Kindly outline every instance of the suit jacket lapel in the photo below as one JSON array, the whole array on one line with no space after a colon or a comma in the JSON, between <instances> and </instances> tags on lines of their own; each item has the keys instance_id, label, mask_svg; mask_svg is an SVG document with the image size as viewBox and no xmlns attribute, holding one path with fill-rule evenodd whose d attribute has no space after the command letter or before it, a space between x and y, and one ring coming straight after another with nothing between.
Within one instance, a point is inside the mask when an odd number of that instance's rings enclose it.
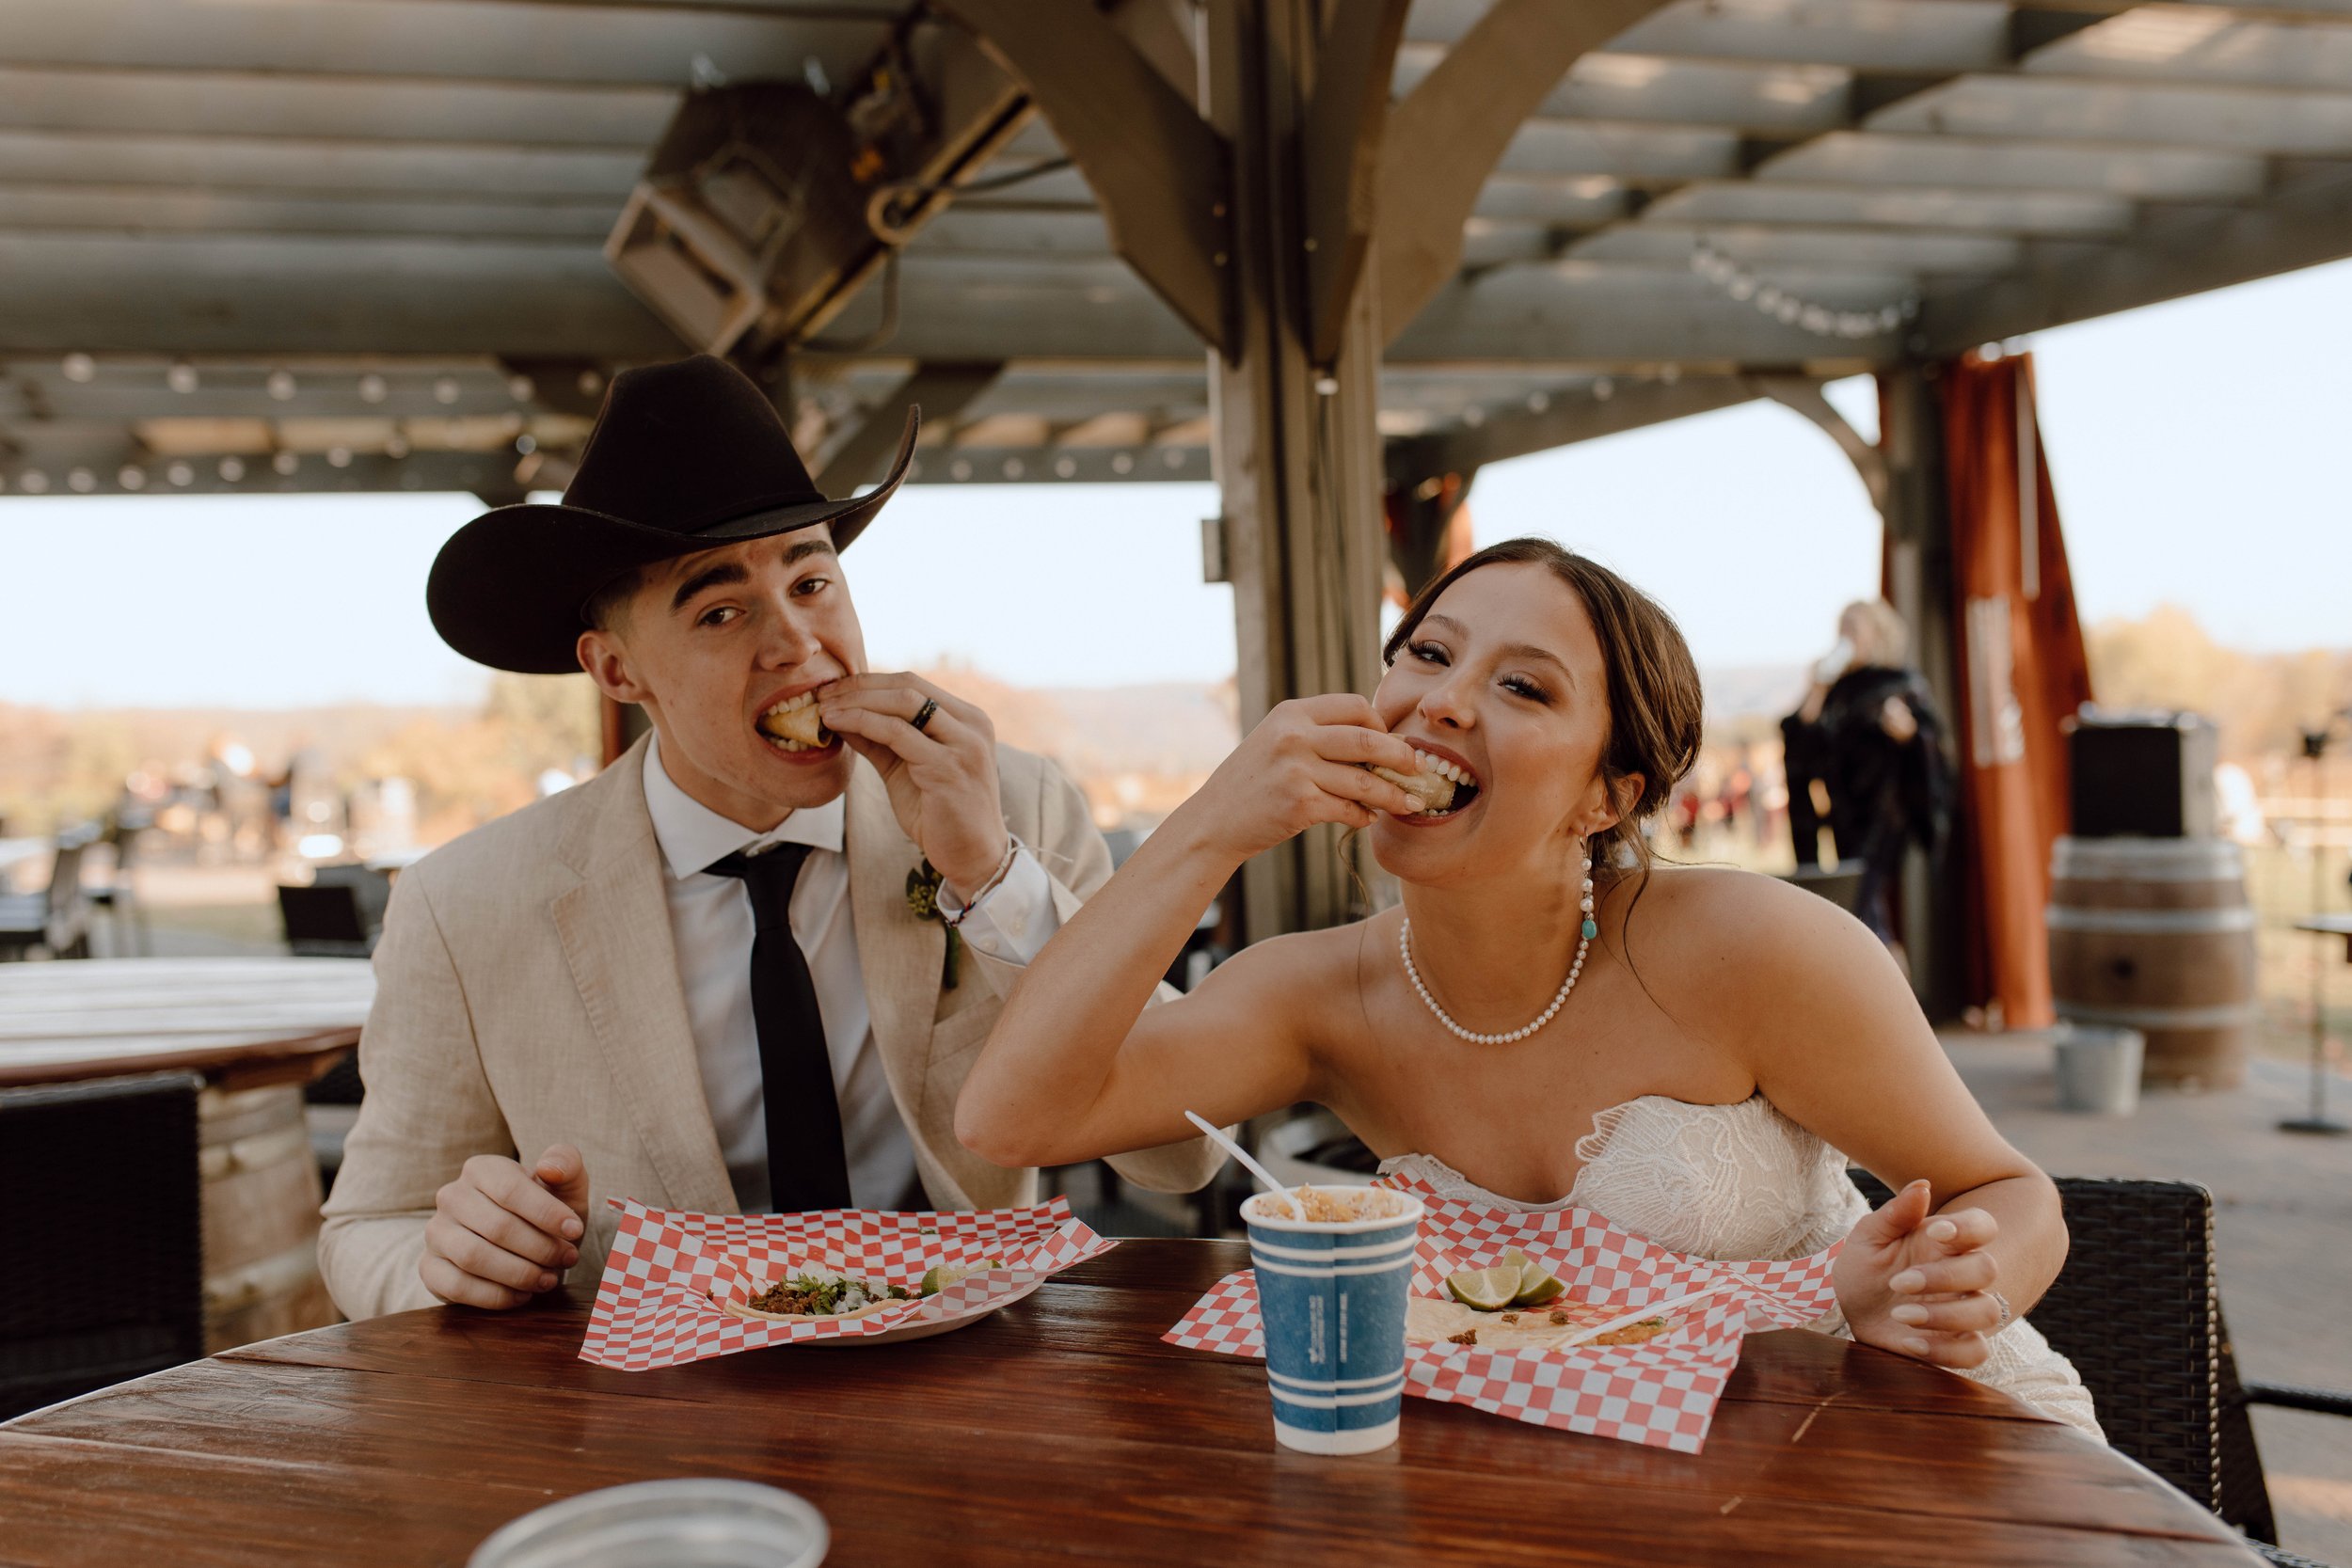
<instances>
[{"instance_id":1,"label":"suit jacket lapel","mask_svg":"<svg viewBox=\"0 0 2352 1568\"><path fill-rule=\"evenodd\" d=\"M579 787L606 791L601 810L582 815L558 853L580 873L580 882L553 900L550 912L618 1098L634 1122L649 1161L660 1178L668 1206L705 1212L736 1212L735 1196L705 1098L669 922L665 875L644 795L645 744L642 741L596 780Z\"/></svg>"},{"instance_id":2,"label":"suit jacket lapel","mask_svg":"<svg viewBox=\"0 0 2352 1568\"><path fill-rule=\"evenodd\" d=\"M852 920L873 1038L895 1099L911 1128L918 1127L927 1089L932 1026L940 1006L946 935L942 925L915 917L906 899L906 876L922 862L920 848L900 830L880 775L860 758L854 765L846 804L844 847L849 867ZM918 1129L914 1139L920 1170L935 1202L955 1203L961 1186L947 1176Z\"/></svg>"}]
</instances>

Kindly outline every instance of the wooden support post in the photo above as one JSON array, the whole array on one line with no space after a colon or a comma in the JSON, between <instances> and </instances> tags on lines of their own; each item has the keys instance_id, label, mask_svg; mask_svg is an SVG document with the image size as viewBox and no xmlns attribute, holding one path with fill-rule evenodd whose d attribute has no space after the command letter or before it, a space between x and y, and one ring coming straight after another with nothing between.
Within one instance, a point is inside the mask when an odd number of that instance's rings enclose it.
<instances>
[{"instance_id":1,"label":"wooden support post","mask_svg":"<svg viewBox=\"0 0 2352 1568\"><path fill-rule=\"evenodd\" d=\"M1375 283L1368 270L1349 299L1332 359L1319 371L1309 350L1304 255L1308 204L1302 198L1300 150L1314 54L1322 40L1316 0L1213 0L1208 8L1207 90L1211 121L1233 149L1233 291L1237 321L1231 356L1210 355L1216 471L1223 494L1222 551L1235 595L1242 726L1251 727L1277 703L1297 695L1375 689L1380 673L1377 634L1383 546L1376 382L1379 353ZM1362 911L1359 876L1372 868L1358 846L1327 828L1255 859L1243 871L1247 938L1330 925Z\"/></svg>"},{"instance_id":2,"label":"wooden support post","mask_svg":"<svg viewBox=\"0 0 2352 1568\"><path fill-rule=\"evenodd\" d=\"M629 749L651 726L643 707L633 704L624 704L599 694L602 766L610 766Z\"/></svg>"},{"instance_id":3,"label":"wooden support post","mask_svg":"<svg viewBox=\"0 0 2352 1568\"><path fill-rule=\"evenodd\" d=\"M1391 467L1384 506L1389 564L1395 568L1406 602L1447 569L1456 524L1477 470L1436 472L1399 481Z\"/></svg>"},{"instance_id":4,"label":"wooden support post","mask_svg":"<svg viewBox=\"0 0 2352 1568\"><path fill-rule=\"evenodd\" d=\"M1880 374L1881 438L1886 483L1884 593L1910 629L1914 658L1949 725L1958 723L1957 627L1950 516L1941 407L1933 365L1904 367ZM1957 1017L1963 1004L1963 887L1956 866L1967 848L1964 827L1959 827L1939 865L1915 847L1904 867L1901 917L1913 987L1930 1019L1941 1022Z\"/></svg>"}]
</instances>

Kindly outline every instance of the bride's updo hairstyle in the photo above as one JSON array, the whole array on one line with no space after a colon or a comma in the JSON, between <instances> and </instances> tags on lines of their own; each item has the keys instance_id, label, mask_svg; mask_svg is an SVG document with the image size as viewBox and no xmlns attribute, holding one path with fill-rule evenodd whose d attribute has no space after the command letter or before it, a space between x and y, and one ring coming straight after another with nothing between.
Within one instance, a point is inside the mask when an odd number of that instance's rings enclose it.
<instances>
[{"instance_id":1,"label":"bride's updo hairstyle","mask_svg":"<svg viewBox=\"0 0 2352 1568\"><path fill-rule=\"evenodd\" d=\"M1580 598L1597 632L1606 674L1609 730L1601 753L1600 777L1611 799L1623 801L1625 783L1637 775L1643 783L1638 796L1625 805L1617 825L1591 839L1590 849L1597 877L1630 864L1648 870L1650 853L1638 826L1659 809L1697 759L1702 735L1702 689L1694 663L1677 625L1658 603L1609 569L1542 538L1521 537L1481 549L1420 591L1384 646L1383 659L1391 665L1444 590L1468 573L1497 563L1542 564Z\"/></svg>"}]
</instances>

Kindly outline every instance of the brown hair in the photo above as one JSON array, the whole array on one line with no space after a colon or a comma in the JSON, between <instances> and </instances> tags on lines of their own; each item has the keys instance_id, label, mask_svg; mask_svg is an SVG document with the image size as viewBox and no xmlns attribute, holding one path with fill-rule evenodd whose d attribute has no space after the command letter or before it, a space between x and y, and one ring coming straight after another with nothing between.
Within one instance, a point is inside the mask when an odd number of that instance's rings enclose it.
<instances>
[{"instance_id":1,"label":"brown hair","mask_svg":"<svg viewBox=\"0 0 2352 1568\"><path fill-rule=\"evenodd\" d=\"M1645 872L1650 855L1638 825L1660 808L1697 758L1702 734L1702 690L1694 662L1676 623L1661 606L1613 572L1549 540L1524 536L1482 548L1421 590L1383 648L1384 660L1391 665L1445 588L1480 567L1500 563L1541 563L1577 595L1593 623L1603 657L1609 725L1600 758L1600 780L1613 801L1624 801L1623 783L1638 774L1642 785L1614 826L1589 841L1597 878L1604 879L1622 864L1626 852Z\"/></svg>"},{"instance_id":2,"label":"brown hair","mask_svg":"<svg viewBox=\"0 0 2352 1568\"><path fill-rule=\"evenodd\" d=\"M583 602L580 615L585 626L611 633L622 620L629 602L646 580L646 569L643 566L629 569L603 584Z\"/></svg>"}]
</instances>

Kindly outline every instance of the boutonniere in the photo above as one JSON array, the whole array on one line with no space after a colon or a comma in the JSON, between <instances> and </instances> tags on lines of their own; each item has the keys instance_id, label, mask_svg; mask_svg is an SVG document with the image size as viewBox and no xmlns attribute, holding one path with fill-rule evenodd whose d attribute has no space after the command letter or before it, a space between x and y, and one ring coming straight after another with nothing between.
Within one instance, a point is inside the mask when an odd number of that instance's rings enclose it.
<instances>
[{"instance_id":1,"label":"boutonniere","mask_svg":"<svg viewBox=\"0 0 2352 1568\"><path fill-rule=\"evenodd\" d=\"M961 940L959 931L938 906L938 893L945 879L926 859L908 873L905 887L907 902L917 919L934 921L945 928L946 942L942 990L954 989L957 984L958 955Z\"/></svg>"}]
</instances>

